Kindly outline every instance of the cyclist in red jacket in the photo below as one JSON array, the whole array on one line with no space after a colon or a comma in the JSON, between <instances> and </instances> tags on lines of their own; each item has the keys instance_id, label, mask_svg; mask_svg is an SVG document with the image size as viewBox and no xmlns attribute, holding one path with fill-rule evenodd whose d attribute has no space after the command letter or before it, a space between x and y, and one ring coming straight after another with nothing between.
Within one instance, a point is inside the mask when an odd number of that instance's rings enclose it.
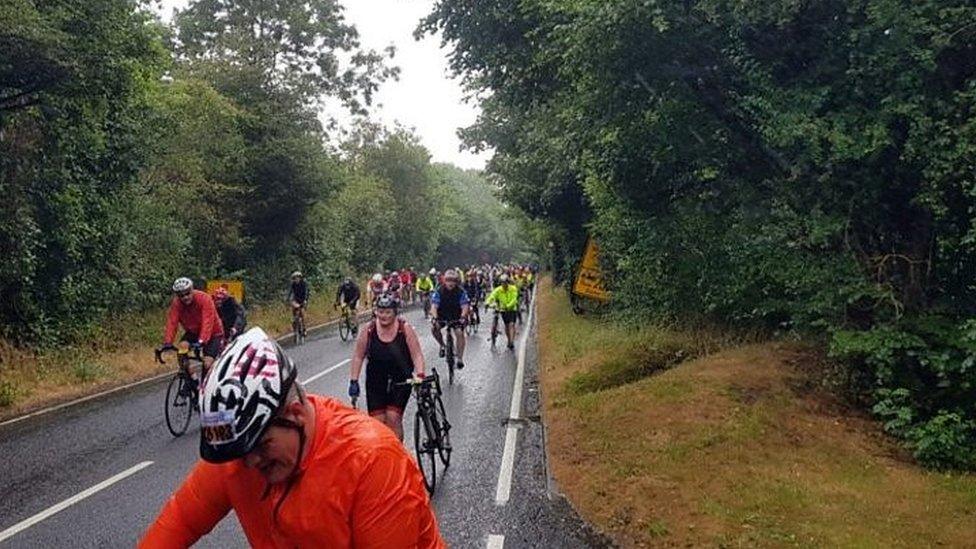
<instances>
[{"instance_id":1,"label":"cyclist in red jacket","mask_svg":"<svg viewBox=\"0 0 976 549\"><path fill-rule=\"evenodd\" d=\"M182 277L175 281L173 287L174 296L169 310L162 349L171 349L179 326L183 325L184 333L180 341L199 346L203 355L204 367L208 370L222 350L224 329L212 298L204 292L194 289L192 281L188 278Z\"/></svg>"}]
</instances>

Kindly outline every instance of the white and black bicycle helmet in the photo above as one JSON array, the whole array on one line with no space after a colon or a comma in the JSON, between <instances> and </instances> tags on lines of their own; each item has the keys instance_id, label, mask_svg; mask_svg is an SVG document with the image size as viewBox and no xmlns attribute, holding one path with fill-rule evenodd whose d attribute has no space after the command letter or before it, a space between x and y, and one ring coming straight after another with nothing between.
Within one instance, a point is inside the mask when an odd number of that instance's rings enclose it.
<instances>
[{"instance_id":1,"label":"white and black bicycle helmet","mask_svg":"<svg viewBox=\"0 0 976 549\"><path fill-rule=\"evenodd\" d=\"M193 283L191 279L186 277L181 277L176 279L172 287L173 292L178 293L182 293L193 289Z\"/></svg>"},{"instance_id":2,"label":"white and black bicycle helmet","mask_svg":"<svg viewBox=\"0 0 976 549\"><path fill-rule=\"evenodd\" d=\"M252 450L283 406L297 375L297 368L274 339L270 337L258 326L238 337L230 347L223 352L206 377L200 393L201 427L200 454L204 460L214 463L226 462L242 457Z\"/></svg>"},{"instance_id":3,"label":"white and black bicycle helmet","mask_svg":"<svg viewBox=\"0 0 976 549\"><path fill-rule=\"evenodd\" d=\"M385 293L376 299L375 308L380 309L398 309L399 303L398 299L394 296L389 293Z\"/></svg>"}]
</instances>

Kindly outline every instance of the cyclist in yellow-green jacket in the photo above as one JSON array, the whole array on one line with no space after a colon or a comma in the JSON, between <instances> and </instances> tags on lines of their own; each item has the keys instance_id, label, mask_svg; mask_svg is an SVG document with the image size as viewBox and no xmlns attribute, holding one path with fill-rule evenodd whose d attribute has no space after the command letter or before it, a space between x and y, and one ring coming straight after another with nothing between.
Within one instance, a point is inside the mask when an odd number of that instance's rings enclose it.
<instances>
[{"instance_id":1,"label":"cyclist in yellow-green jacket","mask_svg":"<svg viewBox=\"0 0 976 549\"><path fill-rule=\"evenodd\" d=\"M499 285L489 295L485 302L487 306L495 306L500 313L504 322L506 335L508 342L508 349L514 349L515 329L515 323L517 316L519 300L519 290L517 286L513 284L508 276L503 274L499 278ZM493 326L493 332L497 327Z\"/></svg>"}]
</instances>

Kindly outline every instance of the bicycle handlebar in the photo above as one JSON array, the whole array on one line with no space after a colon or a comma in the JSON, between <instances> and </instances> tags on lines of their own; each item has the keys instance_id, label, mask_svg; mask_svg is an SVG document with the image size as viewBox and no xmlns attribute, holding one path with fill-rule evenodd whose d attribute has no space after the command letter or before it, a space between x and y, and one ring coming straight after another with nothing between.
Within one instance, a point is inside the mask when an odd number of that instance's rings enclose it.
<instances>
[{"instance_id":1,"label":"bicycle handlebar","mask_svg":"<svg viewBox=\"0 0 976 549\"><path fill-rule=\"evenodd\" d=\"M177 347L170 345L169 346L165 346L154 349L155 360L160 364L166 364L162 357L166 353L179 353L180 351ZM199 343L190 344L190 349L193 353L191 358L202 361L201 351L202 347Z\"/></svg>"}]
</instances>

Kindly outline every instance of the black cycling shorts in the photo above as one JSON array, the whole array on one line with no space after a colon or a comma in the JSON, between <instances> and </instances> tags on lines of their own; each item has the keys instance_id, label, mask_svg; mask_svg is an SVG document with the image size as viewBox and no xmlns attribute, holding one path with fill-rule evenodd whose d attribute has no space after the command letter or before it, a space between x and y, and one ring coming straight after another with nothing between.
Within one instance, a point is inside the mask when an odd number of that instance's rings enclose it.
<instances>
[{"instance_id":1,"label":"black cycling shorts","mask_svg":"<svg viewBox=\"0 0 976 549\"><path fill-rule=\"evenodd\" d=\"M411 389L410 385L396 385L408 380L409 376L395 368L387 367L369 362L366 369L366 399L368 412L381 411L392 407L402 414L410 397Z\"/></svg>"},{"instance_id":2,"label":"black cycling shorts","mask_svg":"<svg viewBox=\"0 0 976 549\"><path fill-rule=\"evenodd\" d=\"M504 324L508 325L512 324L516 322L517 315L517 311L501 311L501 316L503 320Z\"/></svg>"},{"instance_id":3,"label":"black cycling shorts","mask_svg":"<svg viewBox=\"0 0 976 549\"><path fill-rule=\"evenodd\" d=\"M214 334L209 341L204 343L201 352L204 357L217 358L223 349L223 336ZM196 334L191 332L185 332L181 340L193 344L197 343L200 337Z\"/></svg>"}]
</instances>

